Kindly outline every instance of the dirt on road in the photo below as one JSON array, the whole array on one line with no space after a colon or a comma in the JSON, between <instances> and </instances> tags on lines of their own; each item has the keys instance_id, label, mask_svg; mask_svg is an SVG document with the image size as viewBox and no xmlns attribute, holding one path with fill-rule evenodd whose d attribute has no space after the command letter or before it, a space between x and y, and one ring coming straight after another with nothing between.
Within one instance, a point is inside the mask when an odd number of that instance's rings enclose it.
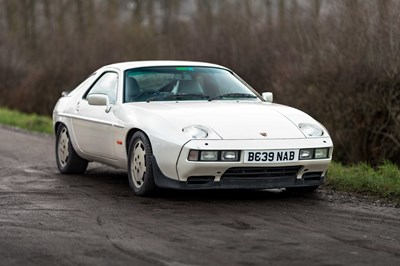
<instances>
[{"instance_id":1,"label":"dirt on road","mask_svg":"<svg viewBox=\"0 0 400 266\"><path fill-rule=\"evenodd\" d=\"M381 206L354 196L341 195L322 189L311 195L298 195L272 191L163 191L158 197L144 198L134 196L130 190L126 172L97 164L91 164L84 175L76 176L59 174L54 159L54 137L29 133L0 127L0 265L225 265L400 265L400 209L392 206Z\"/></svg>"}]
</instances>

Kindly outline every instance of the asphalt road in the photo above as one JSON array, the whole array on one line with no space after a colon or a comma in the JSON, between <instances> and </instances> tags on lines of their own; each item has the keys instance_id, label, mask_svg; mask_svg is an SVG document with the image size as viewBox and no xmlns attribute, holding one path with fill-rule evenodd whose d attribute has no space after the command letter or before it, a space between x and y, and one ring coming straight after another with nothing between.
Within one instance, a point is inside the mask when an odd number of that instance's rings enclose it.
<instances>
[{"instance_id":1,"label":"asphalt road","mask_svg":"<svg viewBox=\"0 0 400 266\"><path fill-rule=\"evenodd\" d=\"M132 196L125 172L96 164L91 165L85 175L77 176L62 175L58 173L54 158L54 138L41 135L35 135L0 127L0 265L233 265L400 265L400 208L379 206L370 201L338 195L323 189L312 195L298 195L261 191L217 191L189 192L167 191L154 198L144 198Z\"/></svg>"}]
</instances>

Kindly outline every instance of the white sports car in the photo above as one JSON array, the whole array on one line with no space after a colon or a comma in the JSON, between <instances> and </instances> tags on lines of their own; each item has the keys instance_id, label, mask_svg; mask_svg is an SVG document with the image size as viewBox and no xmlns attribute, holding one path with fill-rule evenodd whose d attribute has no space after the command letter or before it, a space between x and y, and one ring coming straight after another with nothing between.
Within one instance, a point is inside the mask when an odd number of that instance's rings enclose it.
<instances>
[{"instance_id":1,"label":"white sports car","mask_svg":"<svg viewBox=\"0 0 400 266\"><path fill-rule=\"evenodd\" d=\"M323 182L332 156L333 143L326 129L309 115L290 107L272 103L272 93L265 92L261 96L233 72L225 67L209 63L178 61L141 61L114 64L103 67L92 74L74 90L60 98L53 111L53 121L56 134L56 160L59 171L64 174L83 174L90 160L127 170L130 185L136 195L150 194L158 188L189 189L252 189L283 188L313 191Z\"/></svg>"}]
</instances>

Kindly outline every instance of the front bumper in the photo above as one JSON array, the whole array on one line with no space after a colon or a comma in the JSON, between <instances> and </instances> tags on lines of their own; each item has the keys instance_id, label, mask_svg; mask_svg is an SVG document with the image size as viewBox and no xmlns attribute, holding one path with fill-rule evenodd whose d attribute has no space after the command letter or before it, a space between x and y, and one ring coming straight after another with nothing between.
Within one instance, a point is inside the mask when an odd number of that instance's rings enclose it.
<instances>
[{"instance_id":1,"label":"front bumper","mask_svg":"<svg viewBox=\"0 0 400 266\"><path fill-rule=\"evenodd\" d=\"M153 172L156 184L160 187L164 188L187 189L262 189L295 187L316 186L321 185L324 181L329 164L331 160L333 144L329 138L317 138L319 139L285 140L268 140L264 141L254 140L239 141L215 140L196 140L188 142L182 149L176 167L179 180L173 179L165 176L158 166L156 158L153 156ZM233 146L235 150L258 150L320 148L327 147L331 148L331 153L328 159L300 160L288 163L272 163L274 164L246 163L243 162L243 151L240 161L234 162L195 162L187 160L190 149L202 150L206 149L213 150L231 150Z\"/></svg>"},{"instance_id":2,"label":"front bumper","mask_svg":"<svg viewBox=\"0 0 400 266\"><path fill-rule=\"evenodd\" d=\"M304 178L298 179L293 177L281 176L283 177L263 178L240 178L236 179L232 178L223 178L218 181L210 178L205 178L208 176L200 176L194 181L189 180L185 181L180 181L169 178L164 175L159 168L156 160L153 156L152 164L153 168L153 173L156 185L161 188L165 188L187 190L217 189L265 189L280 188L299 187L320 186L324 181L326 172L311 172L310 179Z\"/></svg>"}]
</instances>

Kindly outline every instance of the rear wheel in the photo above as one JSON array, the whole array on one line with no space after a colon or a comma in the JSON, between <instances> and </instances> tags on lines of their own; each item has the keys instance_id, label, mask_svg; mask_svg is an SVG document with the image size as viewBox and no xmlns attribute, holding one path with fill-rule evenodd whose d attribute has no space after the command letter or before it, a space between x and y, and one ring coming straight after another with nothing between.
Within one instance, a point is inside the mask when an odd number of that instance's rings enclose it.
<instances>
[{"instance_id":1,"label":"rear wheel","mask_svg":"<svg viewBox=\"0 0 400 266\"><path fill-rule=\"evenodd\" d=\"M144 133L140 132L136 132L132 137L129 147L128 156L128 176L130 185L136 195L142 196L149 195L155 192L156 188L153 175L151 157L152 159L152 151L151 147L150 142Z\"/></svg>"},{"instance_id":2,"label":"rear wheel","mask_svg":"<svg viewBox=\"0 0 400 266\"><path fill-rule=\"evenodd\" d=\"M70 139L68 130L65 125L59 125L56 136L56 160L59 171L63 174L83 174L88 166L88 161L80 157L75 151L73 147Z\"/></svg>"}]
</instances>

